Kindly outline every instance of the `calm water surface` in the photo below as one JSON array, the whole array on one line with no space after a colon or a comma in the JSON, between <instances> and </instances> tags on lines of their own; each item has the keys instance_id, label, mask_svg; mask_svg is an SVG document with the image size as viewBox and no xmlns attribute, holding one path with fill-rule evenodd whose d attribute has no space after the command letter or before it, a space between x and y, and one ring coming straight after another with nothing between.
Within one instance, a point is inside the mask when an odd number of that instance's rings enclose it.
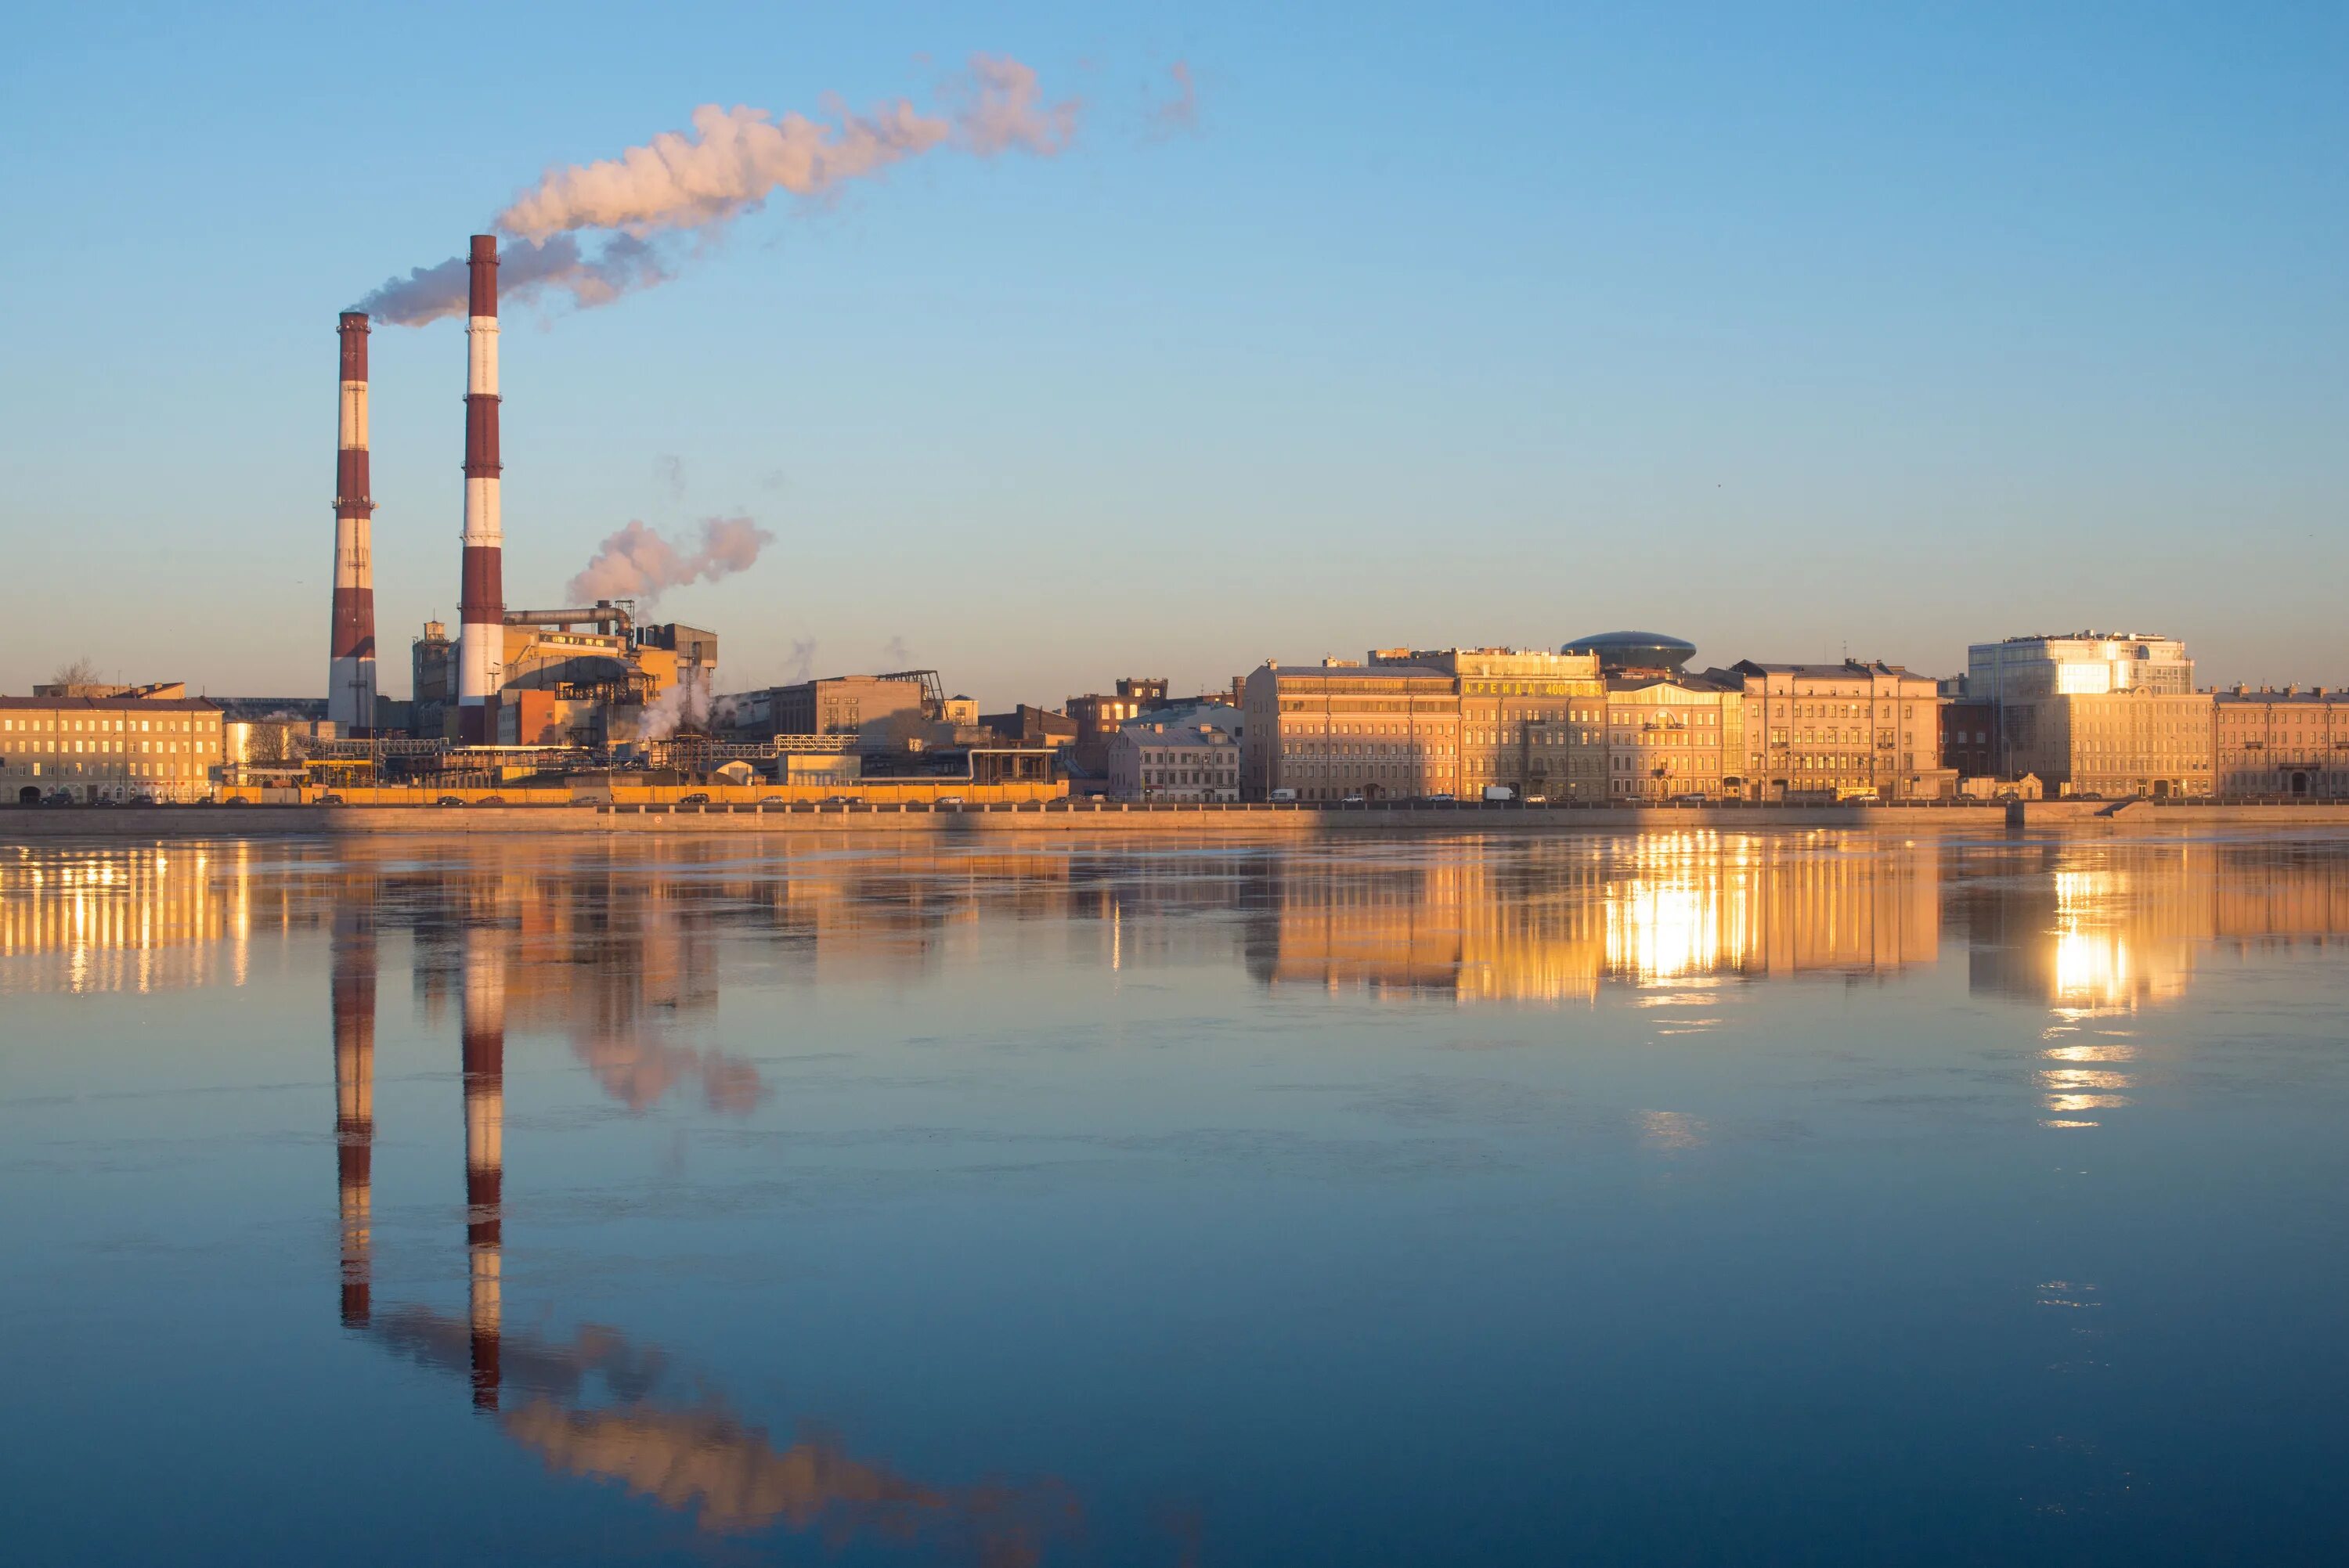
<instances>
[{"instance_id":1,"label":"calm water surface","mask_svg":"<svg viewBox=\"0 0 2349 1568\"><path fill-rule=\"evenodd\" d=\"M10 1357L0 1521L10 1563L1064 1563L2342 1562L2349 1362L2343 1332L2349 839L2032 839L1693 833L1573 840L868 851L747 845L272 841L0 848L0 1319Z\"/></svg>"}]
</instances>

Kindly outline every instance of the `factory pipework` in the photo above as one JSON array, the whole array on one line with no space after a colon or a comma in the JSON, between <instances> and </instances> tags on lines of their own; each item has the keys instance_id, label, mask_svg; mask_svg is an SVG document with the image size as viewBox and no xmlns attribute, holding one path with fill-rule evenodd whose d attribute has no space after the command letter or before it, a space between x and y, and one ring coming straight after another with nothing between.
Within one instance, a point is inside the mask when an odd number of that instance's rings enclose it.
<instances>
[{"instance_id":1,"label":"factory pipework","mask_svg":"<svg viewBox=\"0 0 2349 1568\"><path fill-rule=\"evenodd\" d=\"M497 242L494 235L472 235L469 259L468 377L466 400L465 490L458 685L460 739L469 744L492 744L498 738L488 730L489 703L501 687L503 629L500 492L497 284Z\"/></svg>"},{"instance_id":2,"label":"factory pipework","mask_svg":"<svg viewBox=\"0 0 2349 1568\"><path fill-rule=\"evenodd\" d=\"M346 311L339 318L340 373L335 551L327 715L344 736L372 729L375 722L376 660L370 538L373 505L369 492L367 315Z\"/></svg>"}]
</instances>

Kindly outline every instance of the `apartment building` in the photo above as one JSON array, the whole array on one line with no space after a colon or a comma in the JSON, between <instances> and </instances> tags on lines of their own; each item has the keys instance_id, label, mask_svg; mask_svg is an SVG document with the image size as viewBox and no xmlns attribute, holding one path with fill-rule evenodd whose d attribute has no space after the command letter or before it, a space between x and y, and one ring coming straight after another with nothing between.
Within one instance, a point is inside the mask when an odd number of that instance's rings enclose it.
<instances>
[{"instance_id":1,"label":"apartment building","mask_svg":"<svg viewBox=\"0 0 2349 1568\"><path fill-rule=\"evenodd\" d=\"M1300 801L1340 801L1354 795L1369 799L1456 792L1462 788L1462 716L1458 677L1446 670L1399 663L1326 660L1315 666L1285 666L1269 662L1248 676L1243 688L1240 787L1244 799L1267 799L1277 791L1293 790Z\"/></svg>"},{"instance_id":2,"label":"apartment building","mask_svg":"<svg viewBox=\"0 0 2349 1568\"><path fill-rule=\"evenodd\" d=\"M2240 686L2214 696L2214 791L2224 796L2331 799L2349 799L2349 692L2318 687L2305 692L2296 687L2253 690Z\"/></svg>"},{"instance_id":3,"label":"apartment building","mask_svg":"<svg viewBox=\"0 0 2349 1568\"><path fill-rule=\"evenodd\" d=\"M2005 706L2001 712L2001 738L2007 777L2035 774L2052 793L2116 798L2137 796L2155 798L2207 797L2215 792L2214 702L2211 693L2162 691L2142 686L2107 693L2065 695Z\"/></svg>"},{"instance_id":4,"label":"apartment building","mask_svg":"<svg viewBox=\"0 0 2349 1568\"><path fill-rule=\"evenodd\" d=\"M1940 759L1941 697L1934 679L1880 662L1846 661L1840 664L1765 664L1751 661L1706 672L1705 679L1742 691L1742 765L1724 776L1724 792L1750 799L1829 798L1922 799L1950 794L1955 777Z\"/></svg>"},{"instance_id":5,"label":"apartment building","mask_svg":"<svg viewBox=\"0 0 2349 1568\"><path fill-rule=\"evenodd\" d=\"M1240 748L1229 732L1211 725L1140 721L1124 725L1110 740L1105 753L1109 796L1123 800L1231 801L1240 799Z\"/></svg>"},{"instance_id":6,"label":"apartment building","mask_svg":"<svg viewBox=\"0 0 2349 1568\"><path fill-rule=\"evenodd\" d=\"M1433 670L1453 678L1458 701L1460 752L1454 789L1466 794L1502 785L1522 794L1545 792L1536 769L1536 728L1570 723L1575 713L1594 711L1607 697L1599 657L1595 654L1485 647L1432 650L1374 649L1368 660L1372 667L1402 667Z\"/></svg>"},{"instance_id":7,"label":"apartment building","mask_svg":"<svg viewBox=\"0 0 2349 1568\"><path fill-rule=\"evenodd\" d=\"M129 799L191 800L210 798L215 769L223 762L221 707L209 700L185 698L183 686L123 688L124 696L0 697L0 785L8 799L27 805L60 793L78 801Z\"/></svg>"}]
</instances>

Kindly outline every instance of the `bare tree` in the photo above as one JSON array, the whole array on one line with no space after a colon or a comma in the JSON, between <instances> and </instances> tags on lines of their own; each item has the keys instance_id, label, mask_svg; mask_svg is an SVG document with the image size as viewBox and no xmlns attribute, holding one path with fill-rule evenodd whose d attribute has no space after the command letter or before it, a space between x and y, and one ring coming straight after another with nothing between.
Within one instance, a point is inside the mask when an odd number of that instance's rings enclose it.
<instances>
[{"instance_id":1,"label":"bare tree","mask_svg":"<svg viewBox=\"0 0 2349 1568\"><path fill-rule=\"evenodd\" d=\"M96 684L99 677L99 671L94 660L84 655L58 666L51 677L51 684L62 686Z\"/></svg>"}]
</instances>

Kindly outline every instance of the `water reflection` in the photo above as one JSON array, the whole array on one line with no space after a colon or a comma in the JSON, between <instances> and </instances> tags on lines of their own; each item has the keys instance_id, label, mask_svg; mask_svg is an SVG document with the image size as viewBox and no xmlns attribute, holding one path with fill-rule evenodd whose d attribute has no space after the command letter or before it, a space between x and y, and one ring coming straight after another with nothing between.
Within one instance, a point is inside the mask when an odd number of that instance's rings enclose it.
<instances>
[{"instance_id":1,"label":"water reflection","mask_svg":"<svg viewBox=\"0 0 2349 1568\"><path fill-rule=\"evenodd\" d=\"M564 1343L537 1333L509 1334L504 1324L504 1081L510 927L496 903L473 903L464 932L460 1044L464 1136L467 1310L461 1321L411 1304L374 1315L369 1278L370 1155L374 1129L371 1092L377 950L370 878L344 882L333 924L332 1029L336 1091L337 1200L342 1238L340 1321L406 1358L463 1377L474 1408L496 1418L502 1434L562 1476L621 1486L715 1532L819 1532L835 1550L862 1535L1006 1568L1041 1562L1046 1542L1074 1529L1081 1511L1058 1483L934 1487L850 1453L839 1438L819 1429L778 1449L763 1429L737 1416L704 1378L685 1385L662 1352L635 1345L617 1331L590 1325Z\"/></svg>"}]
</instances>

